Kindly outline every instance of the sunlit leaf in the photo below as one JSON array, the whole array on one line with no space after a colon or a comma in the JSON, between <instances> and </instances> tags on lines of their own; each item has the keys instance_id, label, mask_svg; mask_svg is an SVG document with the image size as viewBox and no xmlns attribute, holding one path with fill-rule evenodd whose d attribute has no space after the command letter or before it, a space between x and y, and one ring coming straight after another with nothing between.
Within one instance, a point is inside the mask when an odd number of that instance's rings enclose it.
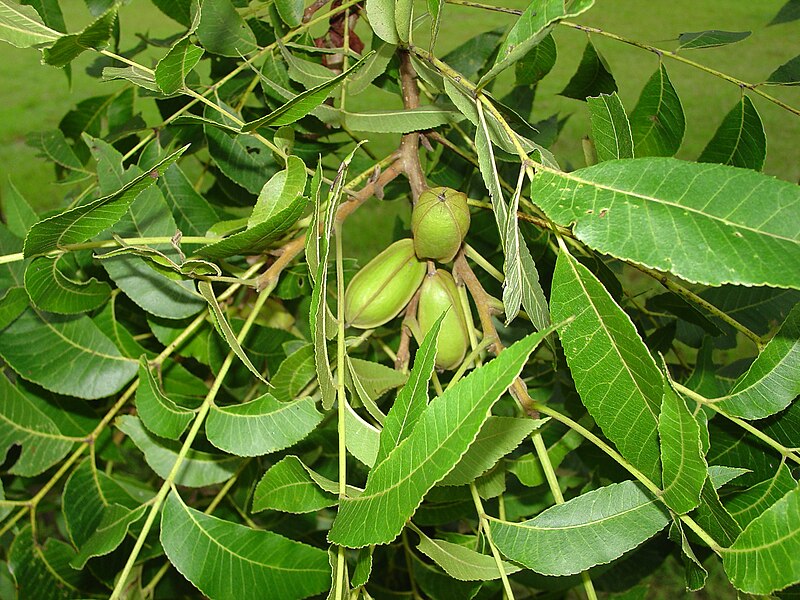
<instances>
[{"instance_id":1,"label":"sunlit leaf","mask_svg":"<svg viewBox=\"0 0 800 600\"><path fill-rule=\"evenodd\" d=\"M450 122L456 122L462 119L461 113L433 106L423 106L414 109L380 110L366 112L344 112L344 119L347 127L354 131L358 131L378 133L406 133L414 131L432 129Z\"/></svg>"},{"instance_id":2,"label":"sunlit leaf","mask_svg":"<svg viewBox=\"0 0 800 600\"><path fill-rule=\"evenodd\" d=\"M562 249L557 258L551 295L551 311L555 322L575 316L574 320L563 329L560 336L576 388L589 412L609 439L614 442L622 454L655 483L661 482L660 451L657 432L658 420L664 389L664 378L627 314L614 302L607 291L589 270Z\"/></svg>"},{"instance_id":3,"label":"sunlit leaf","mask_svg":"<svg viewBox=\"0 0 800 600\"><path fill-rule=\"evenodd\" d=\"M43 51L43 58L46 63L58 67L64 67L86 50L104 48L112 33L112 29L117 17L117 9L115 5L79 33L60 36L54 44Z\"/></svg>"},{"instance_id":4,"label":"sunlit leaf","mask_svg":"<svg viewBox=\"0 0 800 600\"><path fill-rule=\"evenodd\" d=\"M785 495L797 486L797 482L792 475L791 471L787 465L783 463L778 468L774 477L725 498L725 508L741 527L745 528L752 521Z\"/></svg>"},{"instance_id":5,"label":"sunlit leaf","mask_svg":"<svg viewBox=\"0 0 800 600\"><path fill-rule=\"evenodd\" d=\"M257 46L255 35L243 18L236 10L231 0L217 0L209 3L203 3L199 25L196 32L200 42L207 51L213 54L237 58L256 50Z\"/></svg>"},{"instance_id":6,"label":"sunlit leaf","mask_svg":"<svg viewBox=\"0 0 800 600\"><path fill-rule=\"evenodd\" d=\"M749 524L731 547L723 551L723 561L726 572L736 588L744 592L754 594L768 594L800 581L800 488L796 487Z\"/></svg>"},{"instance_id":7,"label":"sunlit leaf","mask_svg":"<svg viewBox=\"0 0 800 600\"><path fill-rule=\"evenodd\" d=\"M800 205L800 189L795 185L747 170L719 165L690 163L667 158L647 158L610 161L568 173L549 171L539 173L532 183L532 197L551 219L563 225L573 224L573 231L580 240L598 251L677 275L686 280L712 285L731 283L800 288L800 272L790 265L800 264L800 230L794 226Z\"/></svg>"},{"instance_id":8,"label":"sunlit leaf","mask_svg":"<svg viewBox=\"0 0 800 600\"><path fill-rule=\"evenodd\" d=\"M685 133L685 118L680 100L668 76L666 69L662 63L645 85L638 101L630 116L630 123L636 157L655 156L673 156L678 150Z\"/></svg>"},{"instance_id":9,"label":"sunlit leaf","mask_svg":"<svg viewBox=\"0 0 800 600\"><path fill-rule=\"evenodd\" d=\"M111 293L111 287L105 282L101 282L93 278L87 281L77 281L67 276L59 267L59 259L55 257L36 257L29 264L25 272L25 287L34 305L43 310L61 314L72 314L86 312L99 307L107 301Z\"/></svg>"},{"instance_id":10,"label":"sunlit leaf","mask_svg":"<svg viewBox=\"0 0 800 600\"><path fill-rule=\"evenodd\" d=\"M157 436L172 439L178 439L192 420L194 415L193 411L178 405L163 393L147 362L146 358L142 356L139 361L139 385L136 392L136 401L137 414L146 428Z\"/></svg>"},{"instance_id":11,"label":"sunlit leaf","mask_svg":"<svg viewBox=\"0 0 800 600\"><path fill-rule=\"evenodd\" d=\"M748 31L737 31L707 30L706 31L681 33L678 38L679 45L677 50L686 49L694 49L716 47L730 44L738 42L750 36L752 32Z\"/></svg>"},{"instance_id":12,"label":"sunlit leaf","mask_svg":"<svg viewBox=\"0 0 800 600\"><path fill-rule=\"evenodd\" d=\"M213 445L229 453L241 456L259 456L282 450L305 438L322 421L322 416L316 409L314 400L309 397L285 403L277 400L269 393L249 402L222 407L212 406L206 425L206 435Z\"/></svg>"},{"instance_id":13,"label":"sunlit leaf","mask_svg":"<svg viewBox=\"0 0 800 600\"><path fill-rule=\"evenodd\" d=\"M490 525L495 544L506 557L538 573L555 576L571 575L614 560L656 534L669 523L669 517L656 498L631 481L609 485L581 495L563 504L553 506L529 521L514 523L491 520Z\"/></svg>"},{"instance_id":14,"label":"sunlit leaf","mask_svg":"<svg viewBox=\"0 0 800 600\"><path fill-rule=\"evenodd\" d=\"M276 600L291 600L305 598L327 590L332 579L326 551L287 538L267 530L258 530L204 514L185 505L174 490L166 499L162 515L160 539L166 554L173 566L206 596L220 600L236 600L261 595L268 589L270 597ZM205 560L197 560L196 556L202 556Z\"/></svg>"},{"instance_id":15,"label":"sunlit leaf","mask_svg":"<svg viewBox=\"0 0 800 600\"><path fill-rule=\"evenodd\" d=\"M464 546L443 540L429 538L422 531L417 531L420 539L417 549L431 559L453 578L462 581L482 581L498 579L501 577L496 561L492 556L486 555ZM507 575L520 571L520 567L504 562L502 567Z\"/></svg>"},{"instance_id":16,"label":"sunlit leaf","mask_svg":"<svg viewBox=\"0 0 800 600\"><path fill-rule=\"evenodd\" d=\"M20 48L42 45L50 45L61 37L61 33L44 25L41 18L34 8L26 6L21 6L8 0L0 0L0 39Z\"/></svg>"},{"instance_id":17,"label":"sunlit leaf","mask_svg":"<svg viewBox=\"0 0 800 600\"><path fill-rule=\"evenodd\" d=\"M258 483L253 494L253 513L268 509L298 514L313 512L337 504L338 500L335 490L339 483L327 480L307 467L298 457L290 455L284 458L269 469Z\"/></svg>"},{"instance_id":18,"label":"sunlit leaf","mask_svg":"<svg viewBox=\"0 0 800 600\"><path fill-rule=\"evenodd\" d=\"M171 94L181 89L185 84L186 77L195 67L203 55L204 50L191 43L188 38L183 38L170 49L166 56L160 60L155 70L155 80L159 88L166 94Z\"/></svg>"},{"instance_id":19,"label":"sunlit leaf","mask_svg":"<svg viewBox=\"0 0 800 600\"><path fill-rule=\"evenodd\" d=\"M590 113L592 129L592 136L599 161L634 157L633 139L628 119L619 96L615 92L609 95L601 94L600 96L587 98Z\"/></svg>"},{"instance_id":20,"label":"sunlit leaf","mask_svg":"<svg viewBox=\"0 0 800 600\"><path fill-rule=\"evenodd\" d=\"M487 411L514 381L532 351L549 331L530 335L506 349L494 360L471 373L429 404L410 434L385 460L370 471L364 492L359 498L345 498L340 504L339 513L328 535L330 542L352 547L391 542L400 532L406 520L414 513L425 493L451 470L475 438L481 426L487 418Z\"/></svg>"}]
</instances>

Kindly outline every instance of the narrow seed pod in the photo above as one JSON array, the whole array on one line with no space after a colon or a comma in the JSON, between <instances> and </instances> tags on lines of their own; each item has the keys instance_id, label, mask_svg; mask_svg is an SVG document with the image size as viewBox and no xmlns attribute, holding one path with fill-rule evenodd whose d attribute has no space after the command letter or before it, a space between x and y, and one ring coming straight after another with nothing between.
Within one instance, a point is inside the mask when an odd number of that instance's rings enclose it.
<instances>
[{"instance_id":1,"label":"narrow seed pod","mask_svg":"<svg viewBox=\"0 0 800 600\"><path fill-rule=\"evenodd\" d=\"M417 319L422 335L426 335L441 314L447 310L441 326L435 363L436 367L440 369L455 369L461 364L469 345L467 323L456 285L452 276L448 271L438 270L434 273L427 275L420 291Z\"/></svg>"},{"instance_id":2,"label":"narrow seed pod","mask_svg":"<svg viewBox=\"0 0 800 600\"><path fill-rule=\"evenodd\" d=\"M427 190L421 194L412 212L411 224L416 254L421 259L430 259L445 262L450 262L458 251L469 228L470 216L466 194L447 187L436 187Z\"/></svg>"},{"instance_id":3,"label":"narrow seed pod","mask_svg":"<svg viewBox=\"0 0 800 600\"><path fill-rule=\"evenodd\" d=\"M412 239L406 238L393 243L362 268L351 280L345 292L345 320L348 325L364 329L370 329L390 321L406 306L424 279L426 271L426 264L415 257Z\"/></svg>"}]
</instances>

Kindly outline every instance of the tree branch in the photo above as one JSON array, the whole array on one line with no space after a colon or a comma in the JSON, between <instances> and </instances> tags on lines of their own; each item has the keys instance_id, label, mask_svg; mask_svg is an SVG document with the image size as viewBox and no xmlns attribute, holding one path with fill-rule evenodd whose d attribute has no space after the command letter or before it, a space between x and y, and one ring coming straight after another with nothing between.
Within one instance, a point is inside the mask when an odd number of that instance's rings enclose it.
<instances>
[{"instance_id":1,"label":"tree branch","mask_svg":"<svg viewBox=\"0 0 800 600\"><path fill-rule=\"evenodd\" d=\"M404 171L411 188L414 204L419 196L428 186L419 158L419 132L411 132L402 137L400 148ZM400 76L404 107L409 110L419 107L419 90L416 80L417 75L411 63L409 51L400 49Z\"/></svg>"}]
</instances>

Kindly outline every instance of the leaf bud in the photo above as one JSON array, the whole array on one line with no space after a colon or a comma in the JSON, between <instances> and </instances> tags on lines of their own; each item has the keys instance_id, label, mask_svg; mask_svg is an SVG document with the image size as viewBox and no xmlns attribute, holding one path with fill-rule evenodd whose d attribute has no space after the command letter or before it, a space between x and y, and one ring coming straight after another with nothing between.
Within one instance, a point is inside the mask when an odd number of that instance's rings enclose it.
<instances>
[{"instance_id":1,"label":"leaf bud","mask_svg":"<svg viewBox=\"0 0 800 600\"><path fill-rule=\"evenodd\" d=\"M467 322L455 282L451 274L443 270L438 270L426 276L421 288L417 314L417 319L423 337L428 332L442 313L447 311L441 325L435 362L436 367L440 369L456 369L463 360L469 345Z\"/></svg>"},{"instance_id":2,"label":"leaf bud","mask_svg":"<svg viewBox=\"0 0 800 600\"><path fill-rule=\"evenodd\" d=\"M422 193L412 211L411 224L416 254L421 259L430 259L445 262L451 261L459 250L470 225L470 216L466 194L448 187L438 187L429 189Z\"/></svg>"},{"instance_id":3,"label":"leaf bud","mask_svg":"<svg viewBox=\"0 0 800 600\"><path fill-rule=\"evenodd\" d=\"M411 239L407 238L393 243L363 267L351 280L345 292L345 320L348 325L364 329L371 329L392 320L406 306L417 290L425 277L426 264L417 259Z\"/></svg>"}]
</instances>

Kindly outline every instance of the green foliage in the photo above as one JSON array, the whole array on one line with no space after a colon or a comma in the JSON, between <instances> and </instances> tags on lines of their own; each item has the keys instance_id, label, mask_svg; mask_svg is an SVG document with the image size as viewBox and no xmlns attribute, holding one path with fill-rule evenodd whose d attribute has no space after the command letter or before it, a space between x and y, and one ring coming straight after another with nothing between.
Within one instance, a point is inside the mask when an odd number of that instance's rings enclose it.
<instances>
[{"instance_id":1,"label":"green foliage","mask_svg":"<svg viewBox=\"0 0 800 600\"><path fill-rule=\"evenodd\" d=\"M593 0L531 2L523 9L470 2L150 0L164 17L157 38L143 30L129 47L127 3L99 0L78 3L83 25L74 29L59 0L0 0L0 40L42 58L43 69L87 67L98 87L52 127L30 132L26 142L53 170L52 200L25 199L12 177L3 195L0 228L0 539L0 596L19 599L120 598L300 599L573 597L644 597L676 565L683 564L686 589L714 596L774 595L799 584L800 346L800 187L762 173L768 146L767 110L785 111L787 132L797 123L798 58L762 67L762 81L750 83L703 65L703 57L726 52L743 60L751 31L709 30L671 35L673 51L591 27ZM390 295L401 275L364 241L407 238L411 205L429 187L451 186L469 198L470 228L447 269L455 279L448 300L464 318L420 314L420 287L411 280L400 301ZM669 80L675 61L717 77L708 87L735 85L742 94L700 139L678 78ZM344 289L375 255L381 284L353 303L394 301L392 318L370 328L351 328L345 317ZM585 164L575 164L556 143L567 115L531 122L552 101L554 70L568 83L560 94L586 117ZM660 59L630 112L622 103L639 89L615 73L614 42ZM504 29L444 38L450 19L484 9L508 20ZM795 0L757 22L740 24L761 36L776 35L800 14ZM573 29L587 43L576 72L563 72L559 32ZM456 337L469 347L449 371L436 371L436 350ZM688 144L702 150L696 163L674 157Z\"/></svg>"}]
</instances>

